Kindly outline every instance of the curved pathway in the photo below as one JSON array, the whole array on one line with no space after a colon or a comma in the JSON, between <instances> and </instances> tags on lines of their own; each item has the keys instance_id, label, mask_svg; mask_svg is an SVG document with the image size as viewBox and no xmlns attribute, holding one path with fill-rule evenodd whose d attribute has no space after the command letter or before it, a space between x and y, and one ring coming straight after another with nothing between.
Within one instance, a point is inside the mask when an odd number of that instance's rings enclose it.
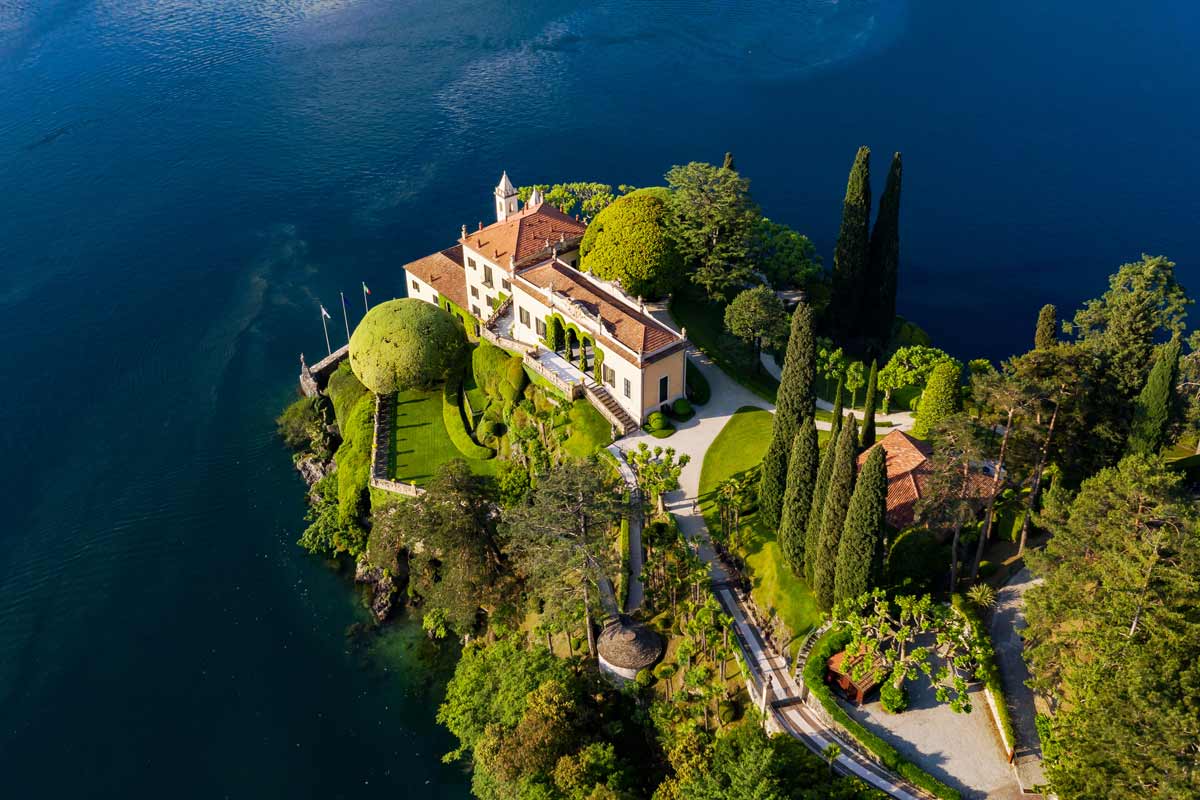
<instances>
[{"instance_id":1,"label":"curved pathway","mask_svg":"<svg viewBox=\"0 0 1200 800\"><path fill-rule=\"evenodd\" d=\"M739 407L754 406L772 411L774 407L731 379L693 345L689 343L688 356L708 380L711 390L710 403L698 408L696 416L679 426L675 434L666 440L657 440L642 431L622 439L614 445L624 451L635 449L640 442L671 447L692 457L680 476L680 489L667 495L665 499L668 508L676 517L681 531L694 545L699 556L707 562L714 592L734 619L735 631L757 684L769 683L773 699L799 699L802 691L792 676L786 658L772 649L761 633L744 598L731 587L728 576L712 548L698 504L700 477L705 453ZM842 752L835 764L841 773L854 776L900 800L920 800L924 795L881 768L861 754L854 743L844 739L797 701L771 711L776 723L815 752L822 753L829 744L837 742ZM640 568L640 538L637 553ZM631 526L631 552L634 546ZM634 583L631 575L631 597Z\"/></svg>"}]
</instances>

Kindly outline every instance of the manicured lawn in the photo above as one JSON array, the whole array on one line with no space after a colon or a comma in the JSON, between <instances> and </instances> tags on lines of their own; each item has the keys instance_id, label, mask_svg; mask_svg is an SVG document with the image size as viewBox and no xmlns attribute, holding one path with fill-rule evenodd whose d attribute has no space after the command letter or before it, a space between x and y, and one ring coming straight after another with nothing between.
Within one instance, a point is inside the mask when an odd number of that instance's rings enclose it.
<instances>
[{"instance_id":1,"label":"manicured lawn","mask_svg":"<svg viewBox=\"0 0 1200 800\"><path fill-rule=\"evenodd\" d=\"M775 402L778 383L754 358L753 349L745 343L728 334L724 327L724 306L707 300L703 295L689 288L676 295L670 306L670 313L677 324L687 329L687 336L725 372L752 392L771 403Z\"/></svg>"},{"instance_id":2,"label":"manicured lawn","mask_svg":"<svg viewBox=\"0 0 1200 800\"><path fill-rule=\"evenodd\" d=\"M397 394L391 453L390 473L394 479L419 485L427 483L440 464L455 458L464 458L448 436L442 417L442 390L440 386L430 390L411 390ZM495 474L496 460L464 459L476 474Z\"/></svg>"},{"instance_id":3,"label":"manicured lawn","mask_svg":"<svg viewBox=\"0 0 1200 800\"><path fill-rule=\"evenodd\" d=\"M585 400L577 400L571 406L568 413L570 433L562 445L563 449L574 458L584 459L610 443L612 439L610 423L594 408Z\"/></svg>"},{"instance_id":4,"label":"manicured lawn","mask_svg":"<svg viewBox=\"0 0 1200 800\"><path fill-rule=\"evenodd\" d=\"M776 541L776 531L765 529L758 524L756 511L743 516L741 550L751 574L753 596L760 609L767 613L774 609L796 636L800 635L819 622L821 616L811 591L804 581L793 576L783 560ZM772 415L763 409L747 406L738 410L722 430L707 452L702 467L700 482L701 507L709 530L719 530L719 516L711 495L716 486L729 477L743 476L759 464L770 442ZM822 444L828 432L820 431Z\"/></svg>"}]
</instances>

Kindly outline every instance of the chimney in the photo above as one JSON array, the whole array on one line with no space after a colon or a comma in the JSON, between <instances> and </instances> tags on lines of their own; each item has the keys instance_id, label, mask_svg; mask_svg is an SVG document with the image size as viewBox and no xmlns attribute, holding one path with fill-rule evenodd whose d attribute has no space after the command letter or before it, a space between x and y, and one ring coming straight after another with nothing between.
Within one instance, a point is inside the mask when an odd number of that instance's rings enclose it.
<instances>
[{"instance_id":1,"label":"chimney","mask_svg":"<svg viewBox=\"0 0 1200 800\"><path fill-rule=\"evenodd\" d=\"M479 221L478 224L478 229L480 232L483 228L483 226L482 221Z\"/></svg>"},{"instance_id":2,"label":"chimney","mask_svg":"<svg viewBox=\"0 0 1200 800\"><path fill-rule=\"evenodd\" d=\"M461 238L466 238L467 236L467 227L464 223L461 227Z\"/></svg>"}]
</instances>

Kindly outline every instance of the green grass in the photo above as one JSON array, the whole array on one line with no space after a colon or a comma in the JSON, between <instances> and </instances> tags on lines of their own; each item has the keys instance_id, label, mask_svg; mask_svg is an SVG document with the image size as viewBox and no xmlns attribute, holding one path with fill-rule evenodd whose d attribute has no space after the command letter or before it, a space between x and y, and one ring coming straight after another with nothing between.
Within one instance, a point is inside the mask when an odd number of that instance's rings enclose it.
<instances>
[{"instance_id":1,"label":"green grass","mask_svg":"<svg viewBox=\"0 0 1200 800\"><path fill-rule=\"evenodd\" d=\"M562 445L564 451L574 458L585 459L600 449L608 445L612 440L611 424L594 408L585 400L577 400L571 406L568 412L570 434Z\"/></svg>"},{"instance_id":2,"label":"green grass","mask_svg":"<svg viewBox=\"0 0 1200 800\"><path fill-rule=\"evenodd\" d=\"M724 327L724 305L709 301L694 289L688 288L677 294L671 303L670 312L677 325L687 329L687 336L727 374L755 394L771 403L775 402L778 382L755 360L752 347L728 334Z\"/></svg>"},{"instance_id":3,"label":"green grass","mask_svg":"<svg viewBox=\"0 0 1200 800\"><path fill-rule=\"evenodd\" d=\"M455 458L464 458L447 433L442 414L442 386L429 390L412 389L398 394L396 400L391 456L390 473L395 480L422 485L428 482L440 464ZM463 459L476 474L495 474L496 460Z\"/></svg>"},{"instance_id":4,"label":"green grass","mask_svg":"<svg viewBox=\"0 0 1200 800\"><path fill-rule=\"evenodd\" d=\"M773 609L795 635L799 636L820 622L821 617L811 591L805 582L791 574L782 557L776 539L776 532L758 524L756 512L743 516L741 551L751 574L752 594L760 609L767 613ZM759 464L771 439L772 414L761 408L746 406L738 410L722 430L706 453L702 467L700 482L701 509L710 530L719 530L719 516L711 495L716 486L730 477L744 476ZM822 443L829 433L821 430L820 436Z\"/></svg>"}]
</instances>

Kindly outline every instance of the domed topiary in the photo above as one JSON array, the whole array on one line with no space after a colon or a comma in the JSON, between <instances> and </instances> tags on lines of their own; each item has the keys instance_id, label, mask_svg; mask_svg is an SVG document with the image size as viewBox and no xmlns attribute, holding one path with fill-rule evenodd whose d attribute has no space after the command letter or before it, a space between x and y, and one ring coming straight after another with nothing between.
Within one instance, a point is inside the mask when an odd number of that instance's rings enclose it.
<instances>
[{"instance_id":1,"label":"domed topiary","mask_svg":"<svg viewBox=\"0 0 1200 800\"><path fill-rule=\"evenodd\" d=\"M359 324L350 339L349 358L354 375L375 394L388 394L416 387L427 387L443 379L450 367L459 362L465 341L463 330L451 314L434 305L415 299L406 298L385 302L371 309Z\"/></svg>"},{"instance_id":2,"label":"domed topiary","mask_svg":"<svg viewBox=\"0 0 1200 800\"><path fill-rule=\"evenodd\" d=\"M650 431L657 431L666 430L669 426L669 422L664 414L660 411L655 411L650 414L647 419L647 425Z\"/></svg>"},{"instance_id":3,"label":"domed topiary","mask_svg":"<svg viewBox=\"0 0 1200 800\"><path fill-rule=\"evenodd\" d=\"M605 280L619 281L625 292L631 296L662 297L676 286L683 271L682 259L666 232L665 223L666 205L663 198L652 193L634 193L617 199L597 215L588 227L580 244L581 268Z\"/></svg>"}]
</instances>

